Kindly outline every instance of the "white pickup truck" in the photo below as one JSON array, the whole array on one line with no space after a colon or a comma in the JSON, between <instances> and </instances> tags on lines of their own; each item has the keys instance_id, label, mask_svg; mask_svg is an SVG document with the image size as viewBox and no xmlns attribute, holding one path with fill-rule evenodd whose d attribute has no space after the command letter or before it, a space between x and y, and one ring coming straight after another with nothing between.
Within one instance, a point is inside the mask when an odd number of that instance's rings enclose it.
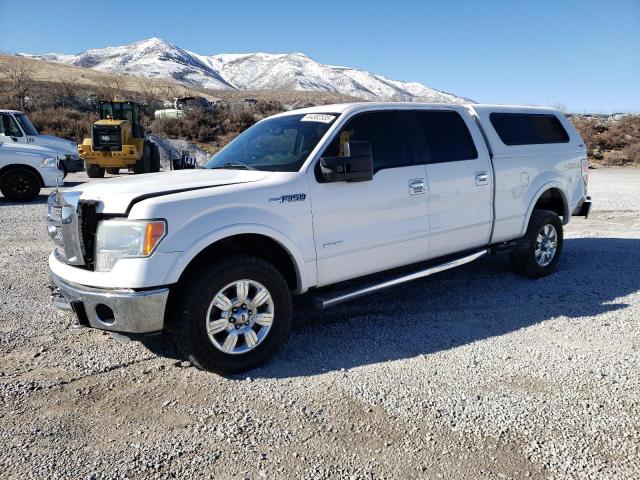
<instances>
[{"instance_id":1,"label":"white pickup truck","mask_svg":"<svg viewBox=\"0 0 640 480\"><path fill-rule=\"evenodd\" d=\"M53 136L40 134L25 114L21 111L0 109L0 143L33 145L50 149L56 151L60 160L60 167L66 173L78 172L84 170L84 162L79 156L76 143L65 139Z\"/></svg>"},{"instance_id":2,"label":"white pickup truck","mask_svg":"<svg viewBox=\"0 0 640 480\"><path fill-rule=\"evenodd\" d=\"M8 200L18 202L26 202L34 200L39 194L42 187L55 187L63 184L65 174L61 167L61 158L59 152L43 147L24 144L8 144L0 141L0 193Z\"/></svg>"},{"instance_id":3,"label":"white pickup truck","mask_svg":"<svg viewBox=\"0 0 640 480\"><path fill-rule=\"evenodd\" d=\"M259 121L211 158L204 168L105 180L51 195L48 207L48 229L57 246L48 261L54 286L52 299L59 308L73 309L81 325L132 335L168 331L186 356L198 367L223 373L238 372L253 368L268 359L285 340L292 317L292 295L305 294L319 309L469 262L493 251L510 250L515 272L537 279L554 271L563 248L563 226L575 215L587 216L592 202L586 194L588 169L585 145L565 116L553 109L508 106L363 103L322 106L287 112Z\"/></svg>"}]
</instances>

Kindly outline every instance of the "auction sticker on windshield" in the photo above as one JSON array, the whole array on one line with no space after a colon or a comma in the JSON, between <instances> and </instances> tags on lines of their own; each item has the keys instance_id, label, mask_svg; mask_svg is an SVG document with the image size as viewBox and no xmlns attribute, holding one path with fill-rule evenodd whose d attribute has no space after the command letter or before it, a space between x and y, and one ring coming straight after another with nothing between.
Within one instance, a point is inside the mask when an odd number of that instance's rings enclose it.
<instances>
[{"instance_id":1,"label":"auction sticker on windshield","mask_svg":"<svg viewBox=\"0 0 640 480\"><path fill-rule=\"evenodd\" d=\"M326 123L330 123L335 119L335 115L323 114L308 114L303 117L300 121L312 121Z\"/></svg>"}]
</instances>

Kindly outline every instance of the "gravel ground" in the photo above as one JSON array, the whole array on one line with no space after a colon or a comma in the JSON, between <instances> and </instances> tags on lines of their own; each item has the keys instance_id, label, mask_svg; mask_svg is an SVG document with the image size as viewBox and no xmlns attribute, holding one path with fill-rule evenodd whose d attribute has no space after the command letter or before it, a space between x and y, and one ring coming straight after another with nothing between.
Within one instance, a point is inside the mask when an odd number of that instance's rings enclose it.
<instances>
[{"instance_id":1,"label":"gravel ground","mask_svg":"<svg viewBox=\"0 0 640 480\"><path fill-rule=\"evenodd\" d=\"M592 170L590 189L596 203L590 220L576 219L567 227L564 255L556 275L532 282L512 274L506 257L497 256L334 309L325 315L299 310L288 344L268 365L240 377L226 378L196 370L178 359L169 342L159 339L142 343L120 341L98 331L72 328L72 316L57 312L48 302L46 257L51 249L43 224L46 192L32 205L12 205L0 197L0 476L6 478L404 478L554 478L640 479L640 170ZM81 173L69 180L85 181Z\"/></svg>"}]
</instances>

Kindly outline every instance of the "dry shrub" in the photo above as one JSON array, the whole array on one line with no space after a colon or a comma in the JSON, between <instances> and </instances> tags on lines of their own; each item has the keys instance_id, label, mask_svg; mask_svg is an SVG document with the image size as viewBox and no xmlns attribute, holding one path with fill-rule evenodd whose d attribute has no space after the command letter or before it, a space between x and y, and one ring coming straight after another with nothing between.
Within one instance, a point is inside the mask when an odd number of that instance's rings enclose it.
<instances>
[{"instance_id":1,"label":"dry shrub","mask_svg":"<svg viewBox=\"0 0 640 480\"><path fill-rule=\"evenodd\" d=\"M176 118L160 118L156 119L150 124L149 129L154 134L171 138L180 138L192 141L205 142L210 142L215 141L220 128L220 123L214 115L201 112L189 112L184 115Z\"/></svg>"},{"instance_id":2,"label":"dry shrub","mask_svg":"<svg viewBox=\"0 0 640 480\"><path fill-rule=\"evenodd\" d=\"M614 166L619 166L633 164L640 164L640 115L630 115L620 118L598 118L575 115L570 119L579 132L586 144L589 157L593 163Z\"/></svg>"},{"instance_id":3,"label":"dry shrub","mask_svg":"<svg viewBox=\"0 0 640 480\"><path fill-rule=\"evenodd\" d=\"M98 119L97 114L86 112L80 112L76 110L67 108L46 108L41 110L37 110L29 112L29 117L36 128L43 134L47 134L69 139L81 144L83 138L88 136L92 123Z\"/></svg>"}]
</instances>

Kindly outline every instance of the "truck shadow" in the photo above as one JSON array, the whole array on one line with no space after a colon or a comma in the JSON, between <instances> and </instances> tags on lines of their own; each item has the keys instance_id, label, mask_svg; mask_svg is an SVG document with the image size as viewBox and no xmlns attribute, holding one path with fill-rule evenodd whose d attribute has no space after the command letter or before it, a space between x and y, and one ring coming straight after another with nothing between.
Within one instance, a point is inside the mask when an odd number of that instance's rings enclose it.
<instances>
[{"instance_id":1,"label":"truck shadow","mask_svg":"<svg viewBox=\"0 0 640 480\"><path fill-rule=\"evenodd\" d=\"M281 351L264 366L237 377L278 378L310 376L332 371L430 354L505 334L562 316L580 320L629 307L616 299L640 291L640 240L615 238L577 238L565 240L563 256L557 272L543 279L530 280L512 273L508 255L490 256L468 265L419 280L341 305L320 313L296 303L291 333ZM145 339L145 345L157 354L173 358L180 358L174 346L166 339Z\"/></svg>"},{"instance_id":2,"label":"truck shadow","mask_svg":"<svg viewBox=\"0 0 640 480\"><path fill-rule=\"evenodd\" d=\"M250 372L251 377L277 378L314 375L320 373L430 354L514 331L561 316L580 319L627 308L628 304L616 300L640 290L640 240L613 238L577 238L566 240L562 260L556 273L543 279L529 280L511 273L508 255L491 256L468 265L348 303L322 313L302 309L295 316L291 334L282 351L265 366Z\"/></svg>"}]
</instances>

